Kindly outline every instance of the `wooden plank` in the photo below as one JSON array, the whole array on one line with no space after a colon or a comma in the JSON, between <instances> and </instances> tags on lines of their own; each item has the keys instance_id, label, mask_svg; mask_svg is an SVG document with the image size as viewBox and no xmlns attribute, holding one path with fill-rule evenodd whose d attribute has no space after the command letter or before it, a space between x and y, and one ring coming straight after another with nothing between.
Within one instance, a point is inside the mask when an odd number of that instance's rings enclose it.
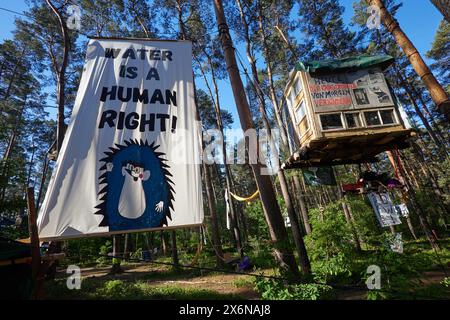
<instances>
[{"instance_id":1,"label":"wooden plank","mask_svg":"<svg viewBox=\"0 0 450 320\"><path fill-rule=\"evenodd\" d=\"M30 257L26 257L22 258L14 259L0 261L0 266L4 266L20 264L29 264L32 262L32 258Z\"/></svg>"}]
</instances>

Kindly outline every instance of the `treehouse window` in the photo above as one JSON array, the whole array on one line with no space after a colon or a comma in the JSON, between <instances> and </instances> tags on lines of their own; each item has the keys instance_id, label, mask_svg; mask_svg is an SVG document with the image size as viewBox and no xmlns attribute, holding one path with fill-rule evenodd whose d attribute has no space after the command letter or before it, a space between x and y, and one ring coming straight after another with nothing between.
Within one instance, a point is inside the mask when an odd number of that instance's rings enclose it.
<instances>
[{"instance_id":1,"label":"treehouse window","mask_svg":"<svg viewBox=\"0 0 450 320\"><path fill-rule=\"evenodd\" d=\"M301 101L300 105L299 106L296 110L295 113L297 124L304 118L306 114L305 111L305 106L304 101Z\"/></svg>"},{"instance_id":2,"label":"treehouse window","mask_svg":"<svg viewBox=\"0 0 450 320\"><path fill-rule=\"evenodd\" d=\"M396 124L397 122L396 118L392 109L375 111L364 112L367 127L368 126L372 126L387 125Z\"/></svg>"},{"instance_id":3,"label":"treehouse window","mask_svg":"<svg viewBox=\"0 0 450 320\"><path fill-rule=\"evenodd\" d=\"M381 110L380 113L383 124L392 124L396 123L394 115L393 110Z\"/></svg>"},{"instance_id":4,"label":"treehouse window","mask_svg":"<svg viewBox=\"0 0 450 320\"><path fill-rule=\"evenodd\" d=\"M294 101L298 95L303 89L302 83L300 78L298 77L297 77L292 86L290 96L291 94L291 100Z\"/></svg>"},{"instance_id":5,"label":"treehouse window","mask_svg":"<svg viewBox=\"0 0 450 320\"><path fill-rule=\"evenodd\" d=\"M364 114L367 126L374 126L381 125L381 119L378 113L378 111L371 111L369 112L364 112Z\"/></svg>"},{"instance_id":6,"label":"treehouse window","mask_svg":"<svg viewBox=\"0 0 450 320\"><path fill-rule=\"evenodd\" d=\"M361 122L359 113L345 113L345 117L347 126L347 128L356 128L361 127Z\"/></svg>"},{"instance_id":7,"label":"treehouse window","mask_svg":"<svg viewBox=\"0 0 450 320\"><path fill-rule=\"evenodd\" d=\"M320 119L322 128L322 130L331 130L342 129L343 127L342 121L340 112L336 114L330 114L320 115Z\"/></svg>"}]
</instances>

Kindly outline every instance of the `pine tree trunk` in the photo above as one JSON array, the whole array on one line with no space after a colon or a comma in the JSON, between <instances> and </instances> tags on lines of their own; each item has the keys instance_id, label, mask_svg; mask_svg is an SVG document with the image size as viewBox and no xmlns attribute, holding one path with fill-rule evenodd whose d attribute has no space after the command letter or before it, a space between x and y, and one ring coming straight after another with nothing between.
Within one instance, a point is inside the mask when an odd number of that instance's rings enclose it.
<instances>
[{"instance_id":1,"label":"pine tree trunk","mask_svg":"<svg viewBox=\"0 0 450 320\"><path fill-rule=\"evenodd\" d=\"M145 232L144 235L145 242L147 250L150 254L151 257L153 253L153 239L150 239L149 234L149 232ZM152 234L153 236L153 233Z\"/></svg>"},{"instance_id":2,"label":"pine tree trunk","mask_svg":"<svg viewBox=\"0 0 450 320\"><path fill-rule=\"evenodd\" d=\"M223 127L218 88L215 75L214 68L213 64L209 55L207 55L209 66L210 64L211 72L215 95L215 99L213 99L215 108L215 111L217 119L217 124L222 136L222 151L224 167L228 197L230 203L230 207L231 221L233 228L233 232L236 242L237 250L241 257L242 258L244 254L242 244L241 234L238 221L238 217L236 211L234 203L233 198L230 193L234 190L233 188L232 179L226 155L227 153L226 144L224 134L224 127Z\"/></svg>"},{"instance_id":3,"label":"pine tree trunk","mask_svg":"<svg viewBox=\"0 0 450 320\"><path fill-rule=\"evenodd\" d=\"M57 82L57 100L58 112L57 119L58 117L57 128L57 150L59 155L64 137L65 131L65 126L64 121L65 117L64 113L65 109L65 99L66 91L65 93L66 83L66 71L68 63L69 57L70 44L69 35L65 19L64 18L58 8L57 9L50 0L46 0L47 3L57 17L59 22L59 27L61 28L63 55L60 66L57 65L57 63L54 64Z\"/></svg>"},{"instance_id":4,"label":"pine tree trunk","mask_svg":"<svg viewBox=\"0 0 450 320\"><path fill-rule=\"evenodd\" d=\"M337 189L339 200L341 201L341 205L343 210L346 221L349 226L352 233L355 244L356 249L358 252L362 251L361 247L361 243L359 237L356 227L351 217L350 210L349 206L342 192L341 186L339 184L336 189Z\"/></svg>"},{"instance_id":5,"label":"pine tree trunk","mask_svg":"<svg viewBox=\"0 0 450 320\"><path fill-rule=\"evenodd\" d=\"M21 109L15 124L13 128L12 134L9 140L7 149L4 154L2 159L3 165L2 170L0 174L0 180L3 184L1 191L0 198L0 202L4 202L6 190L9 182L9 160L12 154L13 149L17 138L20 132L20 126L23 116L24 111L26 104L27 99L25 96L24 102Z\"/></svg>"},{"instance_id":6,"label":"pine tree trunk","mask_svg":"<svg viewBox=\"0 0 450 320\"><path fill-rule=\"evenodd\" d=\"M310 234L312 230L311 231L311 226L309 220L308 214L308 210L304 198L305 192L302 191L302 188L299 179L297 175L294 175L293 178L294 183L297 193L297 198L299 202L301 215L302 215L302 219L303 221L306 234Z\"/></svg>"},{"instance_id":7,"label":"pine tree trunk","mask_svg":"<svg viewBox=\"0 0 450 320\"><path fill-rule=\"evenodd\" d=\"M172 244L171 248L172 254L172 262L176 269L177 268L179 267L179 260L177 248L176 230L171 230L171 236Z\"/></svg>"},{"instance_id":8,"label":"pine tree trunk","mask_svg":"<svg viewBox=\"0 0 450 320\"><path fill-rule=\"evenodd\" d=\"M211 183L211 179L209 171L204 161L203 161L202 165L204 174L206 189L207 200L208 202L209 214L211 219L212 241L213 248L216 256L216 265L219 267L223 267L223 253L217 214L215 201L212 194L213 192Z\"/></svg>"},{"instance_id":9,"label":"pine tree trunk","mask_svg":"<svg viewBox=\"0 0 450 320\"><path fill-rule=\"evenodd\" d=\"M394 169L398 171L402 181L405 185L407 189L407 193L408 193L411 205L419 218L420 223L423 230L432 248L439 251L439 246L435 235L432 231L430 226L427 220L426 221L426 216L419 204L417 198L415 191L406 177L405 179L405 172L402 165L399 162L401 157L397 154L393 154L390 150L386 152L391 160L393 158L393 163Z\"/></svg>"},{"instance_id":10,"label":"pine tree trunk","mask_svg":"<svg viewBox=\"0 0 450 320\"><path fill-rule=\"evenodd\" d=\"M304 274L311 274L311 267L306 248L303 238L303 235L299 224L297 215L293 206L292 200L289 191L284 172L281 168L278 172L278 176L282 193L284 198L286 207L291 224L291 229L293 236L294 241L299 257L301 268Z\"/></svg>"},{"instance_id":11,"label":"pine tree trunk","mask_svg":"<svg viewBox=\"0 0 450 320\"><path fill-rule=\"evenodd\" d=\"M41 175L40 183L39 188L38 195L36 203L36 211L39 212L40 205L43 192L44 185L47 178L47 174L49 162L47 155L46 153L44 160L43 167L43 169Z\"/></svg>"},{"instance_id":12,"label":"pine tree trunk","mask_svg":"<svg viewBox=\"0 0 450 320\"><path fill-rule=\"evenodd\" d=\"M277 173L280 185L281 193L283 197L291 224L291 229L301 264L301 268L304 274L309 274L311 270L310 263L307 254L306 248L303 240L303 236L291 197L289 193L287 181L283 170L279 169ZM259 85L258 75L257 73L255 61L250 49L250 42L247 23L239 0L237 1L240 8L241 15L241 19L244 25L246 42L246 49L248 58L251 66L253 79L251 80L255 86L259 102L259 108L265 128L268 133L271 150L275 153L275 161L279 162L278 154L276 154L276 147L273 140L272 132L267 115L263 93ZM272 81L269 79L272 84L272 102L274 105L275 113L278 113L278 106ZM282 143L285 148L287 145L287 140L286 136L282 134ZM284 128L280 117L279 120L279 126L282 133ZM259 18L260 31L263 31L262 19L260 16ZM268 62L268 71L271 72L270 61L266 58ZM266 55L269 55L266 47ZM260 9L260 14L261 16L261 7ZM272 76L270 72L270 77ZM279 163L277 165L279 168Z\"/></svg>"},{"instance_id":13,"label":"pine tree trunk","mask_svg":"<svg viewBox=\"0 0 450 320\"><path fill-rule=\"evenodd\" d=\"M414 228L412 224L412 222L409 216L405 218L407 219L406 220L408 228L410 232L414 239L415 240L417 240L418 239L415 232Z\"/></svg>"},{"instance_id":14,"label":"pine tree trunk","mask_svg":"<svg viewBox=\"0 0 450 320\"><path fill-rule=\"evenodd\" d=\"M113 251L112 253L113 255L112 263L112 267L110 271L111 274L114 274L123 272L123 271L120 265L120 258L118 258L120 254L120 246L119 235L113 235L113 243L112 247Z\"/></svg>"},{"instance_id":15,"label":"pine tree trunk","mask_svg":"<svg viewBox=\"0 0 450 320\"><path fill-rule=\"evenodd\" d=\"M261 1L258 0L258 6L259 16L258 14L259 29L263 47L263 54L266 61L266 67L267 75L269 86L270 97L274 108L274 113L277 124L281 134L281 139L284 146L288 146L287 132L281 117L281 112L275 91L273 80L272 69L270 55L266 39L263 21L263 17L262 6Z\"/></svg>"},{"instance_id":16,"label":"pine tree trunk","mask_svg":"<svg viewBox=\"0 0 450 320\"><path fill-rule=\"evenodd\" d=\"M269 176L261 174L262 167L260 163L256 163L251 165L257 186L259 191L265 217L268 224L269 230L275 249L275 257L279 262L282 269L294 276L299 276L298 267L291 250L288 237L280 210L275 197L274 189ZM223 6L221 0L214 0L214 4L220 38L234 97L238 111L242 129L245 131L253 128L252 119L243 84L239 72L231 38L225 16Z\"/></svg>"},{"instance_id":17,"label":"pine tree trunk","mask_svg":"<svg viewBox=\"0 0 450 320\"><path fill-rule=\"evenodd\" d=\"M16 79L18 68L22 60L25 53L25 49L23 49L21 53L21 55L17 62L14 66L13 72L9 78L8 85L4 95L2 98L3 101L6 101L10 96L11 92L14 82ZM3 110L1 104L0 107L0 115L1 115Z\"/></svg>"},{"instance_id":18,"label":"pine tree trunk","mask_svg":"<svg viewBox=\"0 0 450 320\"><path fill-rule=\"evenodd\" d=\"M129 241L130 236L128 233L124 235L124 244L123 255L124 259L128 259L129 257Z\"/></svg>"},{"instance_id":19,"label":"pine tree trunk","mask_svg":"<svg viewBox=\"0 0 450 320\"><path fill-rule=\"evenodd\" d=\"M448 118L450 110L450 101L445 91L424 61L417 49L400 27L398 23L387 10L382 0L367 0L370 5L374 5L380 9L380 15L382 23L384 24L388 32L392 34L398 44L402 49L409 60L412 66L421 79L428 90L431 97L438 107L441 113L445 114Z\"/></svg>"},{"instance_id":20,"label":"pine tree trunk","mask_svg":"<svg viewBox=\"0 0 450 320\"><path fill-rule=\"evenodd\" d=\"M448 155L446 148L439 139L428 121L421 111L411 91L410 86L400 72L397 69L397 74L399 78L400 83L405 91L412 104L417 115L418 115L426 129L431 138L441 152L446 156Z\"/></svg>"},{"instance_id":21,"label":"pine tree trunk","mask_svg":"<svg viewBox=\"0 0 450 320\"><path fill-rule=\"evenodd\" d=\"M164 231L160 231L161 247L162 255L165 256L167 255L167 242L166 237Z\"/></svg>"},{"instance_id":22,"label":"pine tree trunk","mask_svg":"<svg viewBox=\"0 0 450 320\"><path fill-rule=\"evenodd\" d=\"M431 0L431 1L442 14L447 22L450 23L450 0Z\"/></svg>"}]
</instances>

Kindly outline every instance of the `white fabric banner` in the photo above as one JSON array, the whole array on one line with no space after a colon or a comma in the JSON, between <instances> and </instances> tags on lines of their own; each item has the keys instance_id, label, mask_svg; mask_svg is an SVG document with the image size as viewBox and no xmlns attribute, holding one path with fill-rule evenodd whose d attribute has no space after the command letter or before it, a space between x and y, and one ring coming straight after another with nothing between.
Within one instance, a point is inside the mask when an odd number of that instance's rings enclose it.
<instances>
[{"instance_id":1,"label":"white fabric banner","mask_svg":"<svg viewBox=\"0 0 450 320\"><path fill-rule=\"evenodd\" d=\"M192 44L188 41L165 41L90 39L85 64L72 115L56 165L38 219L39 235L41 239L80 237L88 235L144 230L162 227L176 227L201 224L203 220L202 193L200 172L201 134L195 111L192 66Z\"/></svg>"}]
</instances>

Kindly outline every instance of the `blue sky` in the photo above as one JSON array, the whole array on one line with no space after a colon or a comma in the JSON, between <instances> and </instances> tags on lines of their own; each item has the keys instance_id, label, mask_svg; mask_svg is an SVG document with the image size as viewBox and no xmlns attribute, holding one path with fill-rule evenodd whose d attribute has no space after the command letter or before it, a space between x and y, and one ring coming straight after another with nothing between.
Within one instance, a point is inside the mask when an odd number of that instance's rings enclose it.
<instances>
[{"instance_id":1,"label":"blue sky","mask_svg":"<svg viewBox=\"0 0 450 320\"><path fill-rule=\"evenodd\" d=\"M433 6L429 0L403 0L403 7L398 10L397 18L402 28L416 46L419 51L423 56L431 47L434 36L442 17L438 10ZM233 127L239 127L239 121L236 110L230 85L228 81L224 80L219 82L221 99L221 105L232 113L235 120ZM12 32L14 29L14 14L0 10L0 38L2 41L12 37ZM0 7L20 12L26 11L27 7L25 0L19 0L11 1L1 0ZM353 0L340 0L340 2L345 8L344 18L346 22L349 22L353 14L353 10L352 6ZM237 44L237 49L244 58L245 49L241 44ZM202 80L198 78L197 82L199 88L205 88ZM49 101L49 104L54 105L54 102ZM54 112L50 111L52 116L54 116Z\"/></svg>"}]
</instances>

